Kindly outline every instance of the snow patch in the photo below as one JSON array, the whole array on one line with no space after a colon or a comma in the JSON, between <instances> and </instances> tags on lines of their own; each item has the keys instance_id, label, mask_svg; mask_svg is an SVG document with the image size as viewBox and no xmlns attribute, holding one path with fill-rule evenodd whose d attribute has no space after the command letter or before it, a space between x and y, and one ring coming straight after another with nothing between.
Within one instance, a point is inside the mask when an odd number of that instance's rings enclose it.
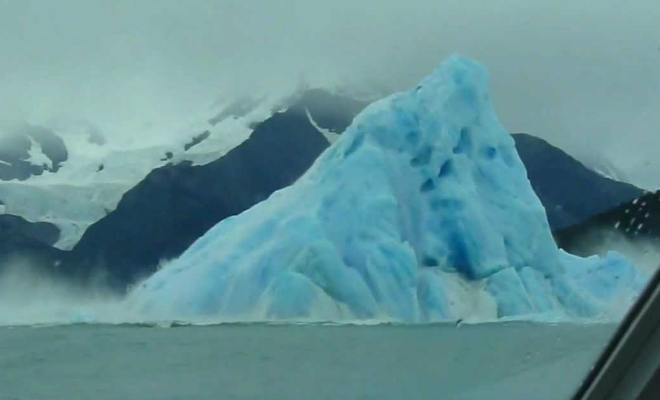
<instances>
[{"instance_id":1,"label":"snow patch","mask_svg":"<svg viewBox=\"0 0 660 400\"><path fill-rule=\"evenodd\" d=\"M28 151L29 157L27 161L36 166L43 167L46 169L52 169L53 167L52 160L46 156L43 152L41 144L37 142L30 138L31 143L31 147Z\"/></svg>"},{"instance_id":2,"label":"snow patch","mask_svg":"<svg viewBox=\"0 0 660 400\"><path fill-rule=\"evenodd\" d=\"M307 108L306 109L306 114L309 121L314 128L318 131L323 134L330 144L334 143L340 136L340 134L338 134L327 129L321 128L316 122Z\"/></svg>"}]
</instances>

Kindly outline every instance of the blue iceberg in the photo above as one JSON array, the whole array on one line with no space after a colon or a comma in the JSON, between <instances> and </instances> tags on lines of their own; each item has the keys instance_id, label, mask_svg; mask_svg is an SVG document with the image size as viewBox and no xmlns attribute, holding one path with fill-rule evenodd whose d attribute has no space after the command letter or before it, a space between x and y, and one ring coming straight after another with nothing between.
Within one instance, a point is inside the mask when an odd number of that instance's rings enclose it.
<instances>
[{"instance_id":1,"label":"blue iceberg","mask_svg":"<svg viewBox=\"0 0 660 400\"><path fill-rule=\"evenodd\" d=\"M643 286L643 279L623 256L613 252L602 258L579 259L556 248L542 204L533 191L509 133L498 120L489 101L486 69L470 59L451 57L416 87L376 102L363 111L335 144L325 151L308 172L293 185L273 194L270 198L243 213L220 222L194 243L186 252L134 289L127 299L131 306L156 319L222 318L228 320L388 320L410 322L481 319L545 315L566 318L600 318L623 299L631 300Z\"/></svg>"}]
</instances>

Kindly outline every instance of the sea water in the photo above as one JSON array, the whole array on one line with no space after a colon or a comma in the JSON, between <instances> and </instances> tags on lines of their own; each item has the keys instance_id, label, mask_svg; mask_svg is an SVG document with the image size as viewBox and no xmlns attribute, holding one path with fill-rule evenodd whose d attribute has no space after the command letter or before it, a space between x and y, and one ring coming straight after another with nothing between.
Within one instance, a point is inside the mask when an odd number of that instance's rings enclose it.
<instances>
[{"instance_id":1,"label":"sea water","mask_svg":"<svg viewBox=\"0 0 660 400\"><path fill-rule=\"evenodd\" d=\"M205 399L458 399L541 399L555 400L568 399L583 379L615 328L615 324L547 324L523 322L481 324L381 325L283 324L224 324L204 326L134 324L130 325L104 325L96 324L0 327L0 400Z\"/></svg>"}]
</instances>

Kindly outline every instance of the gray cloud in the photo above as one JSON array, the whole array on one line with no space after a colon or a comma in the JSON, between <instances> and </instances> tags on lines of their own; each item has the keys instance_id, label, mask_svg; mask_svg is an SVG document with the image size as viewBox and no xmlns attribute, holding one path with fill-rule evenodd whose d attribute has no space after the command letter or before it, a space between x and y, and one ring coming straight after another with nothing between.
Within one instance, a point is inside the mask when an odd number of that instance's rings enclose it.
<instances>
[{"instance_id":1,"label":"gray cloud","mask_svg":"<svg viewBox=\"0 0 660 400\"><path fill-rule=\"evenodd\" d=\"M392 90L411 86L449 54L458 52L478 59L490 69L494 103L503 121L511 131L524 131L544 137L588 162L610 162L626 172L631 180L649 187L660 186L660 71L660 3L656 0L624 2L611 0L529 0L476 1L393 0L175 1L0 0L0 116L44 118L68 116L138 127L143 123L178 118L208 105L213 99L241 92L276 90L304 78L316 85L344 79L367 82Z\"/></svg>"}]
</instances>

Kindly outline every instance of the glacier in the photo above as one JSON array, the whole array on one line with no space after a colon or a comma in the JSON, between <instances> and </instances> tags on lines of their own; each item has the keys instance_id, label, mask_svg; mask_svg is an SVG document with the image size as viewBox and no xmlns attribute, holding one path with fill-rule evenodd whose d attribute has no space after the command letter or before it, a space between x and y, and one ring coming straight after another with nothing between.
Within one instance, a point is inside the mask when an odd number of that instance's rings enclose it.
<instances>
[{"instance_id":1,"label":"glacier","mask_svg":"<svg viewBox=\"0 0 660 400\"><path fill-rule=\"evenodd\" d=\"M127 301L131 308L153 319L221 318L228 320L384 320L412 322L539 317L568 319L603 318L616 310L621 313L643 287L645 276L620 254L611 251L604 257L578 258L556 248L544 209L531 186L510 134L500 123L489 100L487 71L478 62L453 55L415 87L371 104L298 181L245 212L218 223L185 252L128 293Z\"/></svg>"},{"instance_id":2,"label":"glacier","mask_svg":"<svg viewBox=\"0 0 660 400\"><path fill-rule=\"evenodd\" d=\"M260 103L236 117L226 110L234 111L228 102L219 102L175 123L166 120L139 128L131 124L102 131L96 125L79 120L39 119L31 120L28 126L51 126L53 133L64 142L68 157L58 168L57 172L45 170L41 175L34 175L24 180L0 180L0 201L4 203L4 211L0 207L0 212L17 215L31 221L53 223L60 229L61 235L55 247L64 250L71 250L79 241L88 228L116 208L123 195L147 176L154 169L170 163L191 162L194 166L207 164L223 156L249 138L253 130L252 126L269 118L276 105L283 102L281 95L267 97L263 96ZM42 150L38 142L30 139L32 144L28 161L35 165L51 166L52 162ZM192 139L191 132L196 133L209 131L211 137L186 151L184 146ZM109 133L107 141L100 144L89 140L90 132ZM0 137L13 131L0 124ZM172 155L171 159L165 157L168 152ZM107 121L102 121L106 124L115 125Z\"/></svg>"}]
</instances>

